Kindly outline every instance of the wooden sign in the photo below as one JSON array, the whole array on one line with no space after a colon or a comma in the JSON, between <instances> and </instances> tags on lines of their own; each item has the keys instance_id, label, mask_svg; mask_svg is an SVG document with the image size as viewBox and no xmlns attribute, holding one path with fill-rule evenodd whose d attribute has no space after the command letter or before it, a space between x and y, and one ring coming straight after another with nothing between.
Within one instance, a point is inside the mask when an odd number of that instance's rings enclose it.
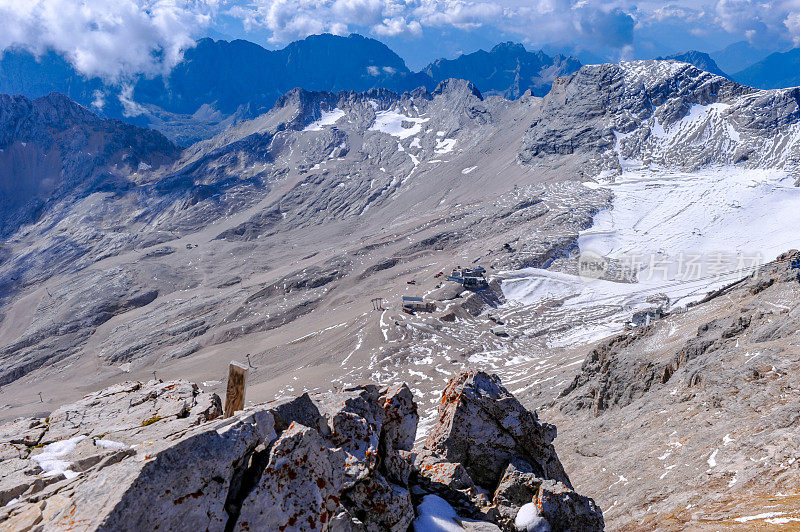
<instances>
[{"instance_id":1,"label":"wooden sign","mask_svg":"<svg viewBox=\"0 0 800 532\"><path fill-rule=\"evenodd\" d=\"M247 367L231 360L229 367L229 374L227 386L225 407L224 418L232 417L236 411L243 410L245 399L245 395Z\"/></svg>"}]
</instances>

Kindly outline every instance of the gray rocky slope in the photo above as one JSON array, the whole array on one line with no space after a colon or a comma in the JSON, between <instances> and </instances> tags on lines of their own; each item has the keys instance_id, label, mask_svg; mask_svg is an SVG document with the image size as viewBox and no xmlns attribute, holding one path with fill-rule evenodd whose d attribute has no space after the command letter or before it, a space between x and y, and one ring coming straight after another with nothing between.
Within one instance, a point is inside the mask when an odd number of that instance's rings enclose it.
<instances>
[{"instance_id":1,"label":"gray rocky slope","mask_svg":"<svg viewBox=\"0 0 800 532\"><path fill-rule=\"evenodd\" d=\"M271 112L181 151L170 164L137 166L134 187L95 189L86 194L51 198L37 219L11 234L0 247L0 279L4 284L0 314L0 411L5 419L46 413L83 395L128 380L185 377L221 394L228 361L251 355L249 398L259 401L363 383L408 381L422 414L420 435L434 426L441 387L457 371L477 365L499 372L507 387L533 406L552 402L574 377L590 346L560 339L619 311L602 304L574 310L553 299L533 304L507 303L498 285L499 271L531 266L574 272L577 237L611 201L610 191L581 184L594 178L611 179L631 164L692 170L717 165L796 172L798 111L796 90L755 91L682 63L653 61L587 67L557 82L546 98L523 97L516 101L484 96L467 83L449 80L432 92L288 93ZM435 275L475 262L486 266L492 283L483 294L464 293ZM402 295L424 296L438 303L435 313L411 316L399 310ZM578 413L550 409L564 431L579 430ZM607 485L585 493L612 507L604 489L617 480L599 476ZM666 492L675 486L669 474L652 488ZM371 298L383 297L382 310L372 310ZM506 337L493 333L502 321ZM578 463L571 450L564 463Z\"/></svg>"},{"instance_id":2,"label":"gray rocky slope","mask_svg":"<svg viewBox=\"0 0 800 532\"><path fill-rule=\"evenodd\" d=\"M433 524L453 530L517 530L517 515L523 506L536 507L532 518L522 524L529 530L580 531L603 530L603 516L592 500L574 493L552 445L556 428L541 423L504 388L497 377L482 373L464 373L452 380L442 397L438 425L418 452L413 449L419 417L412 395L405 384L381 388L371 385L256 405L223 420L219 397L184 381L127 382L90 395L41 419L20 419L1 427L0 528L11 530L258 530L405 531L412 527L428 531ZM430 505L447 508L449 513L427 511Z\"/></svg>"},{"instance_id":3,"label":"gray rocky slope","mask_svg":"<svg viewBox=\"0 0 800 532\"><path fill-rule=\"evenodd\" d=\"M53 198L73 198L77 195L87 195L97 190L126 190L135 186L135 174L140 167L157 167L173 162L180 150L159 133L134 127L115 120L104 120L60 94L52 93L33 101L21 96L0 96L0 236L7 238L23 225L35 221L40 213L49 207L48 202Z\"/></svg>"},{"instance_id":4,"label":"gray rocky slope","mask_svg":"<svg viewBox=\"0 0 800 532\"><path fill-rule=\"evenodd\" d=\"M797 333L800 322L800 252L792 251L753 275L709 296L708 300L643 328L602 342L588 354L578 373L551 406L539 413L560 426L560 438L571 449L559 449L578 491L593 493L616 530L702 530L776 528L783 524L791 528L800 518L798 493L800 489L800 442L797 437L800 418L800 350Z\"/></svg>"}]
</instances>

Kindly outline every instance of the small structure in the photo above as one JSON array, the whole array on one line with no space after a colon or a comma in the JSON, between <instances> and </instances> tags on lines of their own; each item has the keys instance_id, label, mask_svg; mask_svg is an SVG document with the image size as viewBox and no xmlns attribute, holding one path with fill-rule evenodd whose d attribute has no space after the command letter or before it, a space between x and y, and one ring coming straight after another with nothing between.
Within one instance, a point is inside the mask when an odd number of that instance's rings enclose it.
<instances>
[{"instance_id":1,"label":"small structure","mask_svg":"<svg viewBox=\"0 0 800 532\"><path fill-rule=\"evenodd\" d=\"M487 287L488 284L484 276L486 270L482 267L479 266L472 269L467 268L463 269L459 267L455 268L447 279L448 280L460 283L465 289L474 290L481 290Z\"/></svg>"},{"instance_id":2,"label":"small structure","mask_svg":"<svg viewBox=\"0 0 800 532\"><path fill-rule=\"evenodd\" d=\"M244 408L245 400L246 376L247 377L248 368L241 364L231 360L229 367L229 373L226 394L226 400L224 410L224 418L232 417L236 411L240 411Z\"/></svg>"},{"instance_id":3,"label":"small structure","mask_svg":"<svg viewBox=\"0 0 800 532\"><path fill-rule=\"evenodd\" d=\"M666 315L661 306L657 308L652 308L634 313L630 321L626 323L627 328L642 327L648 326L654 321L662 318Z\"/></svg>"},{"instance_id":4,"label":"small structure","mask_svg":"<svg viewBox=\"0 0 800 532\"><path fill-rule=\"evenodd\" d=\"M383 306L383 298L378 297L376 298L371 299L373 310L385 310Z\"/></svg>"},{"instance_id":5,"label":"small structure","mask_svg":"<svg viewBox=\"0 0 800 532\"><path fill-rule=\"evenodd\" d=\"M424 302L423 298L419 297L403 296L403 311L412 314L416 311L432 312L436 310L436 306L434 302Z\"/></svg>"},{"instance_id":6,"label":"small structure","mask_svg":"<svg viewBox=\"0 0 800 532\"><path fill-rule=\"evenodd\" d=\"M495 335L499 337L506 338L510 336L508 331L506 327L501 325L497 325L499 326L492 327L490 328L490 332Z\"/></svg>"}]
</instances>

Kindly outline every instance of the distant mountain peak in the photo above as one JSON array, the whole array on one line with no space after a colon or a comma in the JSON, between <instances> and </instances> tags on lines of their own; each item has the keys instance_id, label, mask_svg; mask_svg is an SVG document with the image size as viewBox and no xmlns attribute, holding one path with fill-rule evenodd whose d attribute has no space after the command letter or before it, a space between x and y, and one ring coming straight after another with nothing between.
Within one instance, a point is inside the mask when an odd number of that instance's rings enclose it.
<instances>
[{"instance_id":1,"label":"distant mountain peak","mask_svg":"<svg viewBox=\"0 0 800 532\"><path fill-rule=\"evenodd\" d=\"M483 97L479 89L471 82L463 79L450 78L440 82L434 91L434 94L457 94L457 93L474 96L483 101Z\"/></svg>"},{"instance_id":2,"label":"distant mountain peak","mask_svg":"<svg viewBox=\"0 0 800 532\"><path fill-rule=\"evenodd\" d=\"M423 71L437 83L449 78L470 79L483 94L497 94L514 99L519 97L529 90L535 95L542 96L548 92L555 77L572 74L580 68L580 62L573 58L551 57L541 51L531 53L521 44L508 41L497 45L488 52L482 50L462 55L455 59L439 59L426 67Z\"/></svg>"},{"instance_id":3,"label":"distant mountain peak","mask_svg":"<svg viewBox=\"0 0 800 532\"><path fill-rule=\"evenodd\" d=\"M528 51L523 44L510 41L505 41L507 42L500 43L496 45L491 49L490 53L494 54L497 53L506 53L510 52L519 53L524 53Z\"/></svg>"},{"instance_id":4,"label":"distant mountain peak","mask_svg":"<svg viewBox=\"0 0 800 532\"><path fill-rule=\"evenodd\" d=\"M514 99L528 91L537 96L546 95L556 77L572 74L581 64L573 58L528 51L524 45L510 41L451 60L440 59L420 72L411 72L401 57L380 41L357 34L346 36L319 34L296 41L279 50L268 50L250 41L203 38L185 52L183 61L166 75L131 80L132 93L123 95L119 85L105 83L100 78L87 79L75 70L65 58L52 52L39 59L27 52L10 51L0 58L0 93L19 93L34 98L55 90L65 94L85 107L105 116L160 130L176 141L186 145L215 135L237 121L262 115L271 109L282 96L296 87L333 93L341 91L365 91L382 88L401 94L421 87L430 92L446 79L457 78L469 80L478 94L492 94ZM135 116L130 113L131 105L137 109Z\"/></svg>"},{"instance_id":5,"label":"distant mountain peak","mask_svg":"<svg viewBox=\"0 0 800 532\"><path fill-rule=\"evenodd\" d=\"M689 51L664 57L658 57L657 60L675 60L691 64L700 69L723 77L730 78L727 74L720 69L716 62L712 59L710 55L706 53L694 50L689 50Z\"/></svg>"},{"instance_id":6,"label":"distant mountain peak","mask_svg":"<svg viewBox=\"0 0 800 532\"><path fill-rule=\"evenodd\" d=\"M795 48L789 51L772 53L762 60L731 76L738 82L755 88L766 89L786 88L800 86L800 48Z\"/></svg>"}]
</instances>

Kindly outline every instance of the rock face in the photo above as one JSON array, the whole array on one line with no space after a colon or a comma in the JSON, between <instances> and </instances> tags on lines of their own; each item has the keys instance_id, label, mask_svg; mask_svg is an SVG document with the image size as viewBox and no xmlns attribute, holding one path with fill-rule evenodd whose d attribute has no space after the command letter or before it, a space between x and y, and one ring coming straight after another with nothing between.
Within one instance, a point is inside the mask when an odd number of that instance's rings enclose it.
<instances>
[{"instance_id":1,"label":"rock face","mask_svg":"<svg viewBox=\"0 0 800 532\"><path fill-rule=\"evenodd\" d=\"M539 422L535 413L526 410L502 385L498 377L481 372L465 372L452 379L443 394L436 425L426 438L418 456L419 475L427 488L468 513L468 517L490 520L510 531L520 506L535 502L540 517L546 520L551 530L603 530L603 515L592 500L575 493L552 445L557 430L554 426Z\"/></svg>"},{"instance_id":2,"label":"rock face","mask_svg":"<svg viewBox=\"0 0 800 532\"><path fill-rule=\"evenodd\" d=\"M800 517L797 495L800 484L800 444L797 437L800 420L800 353L797 337L800 319L800 252L791 250L752 275L715 292L681 312L675 312L640 329L605 342L589 353L579 373L545 414L557 423L565 443L558 452L575 483L596 496L611 527L622 530L704 530L737 529L747 516L764 516L744 520L753 529L767 526L771 514L790 524Z\"/></svg>"},{"instance_id":3,"label":"rock face","mask_svg":"<svg viewBox=\"0 0 800 532\"><path fill-rule=\"evenodd\" d=\"M518 160L531 165L543 158L565 154L591 156L591 162L586 164L585 172L592 176L604 170L620 173L624 167L632 168L656 165L691 171L711 165L739 165L750 168L769 168L796 169L798 162L797 149L779 129L797 121L797 89L760 92L683 62L650 60L582 67L577 73L557 80L540 108L540 116L534 119L524 138Z\"/></svg>"},{"instance_id":4,"label":"rock face","mask_svg":"<svg viewBox=\"0 0 800 532\"><path fill-rule=\"evenodd\" d=\"M481 373L459 375L448 387L441 425L435 428L422 452L423 461L461 459L465 465L453 465L473 491L469 497L432 480L426 468L415 470L412 448L418 421L417 407L406 384L381 388L370 385L250 407L228 419L220 419L222 410L219 398L183 381L128 382L87 396L43 419L20 419L0 427L0 506L0 528L19 530L185 530L187 526L205 530L270 530L407 531L417 516L415 503L436 493L456 502L480 500L483 512L452 511L453 523L471 530L511 529L520 506L533 502L552 530L602 530L602 515L590 500L574 493L550 443L555 429L541 424L501 387L498 378ZM476 436L489 438L480 449L491 466L480 468L476 456L465 455L463 446ZM492 447L500 426L509 430L509 439ZM484 487L496 483L498 493L489 501ZM480 481L472 483L468 470Z\"/></svg>"},{"instance_id":5,"label":"rock face","mask_svg":"<svg viewBox=\"0 0 800 532\"><path fill-rule=\"evenodd\" d=\"M22 225L35 220L47 204L55 199L62 199L74 192L86 195L98 190L126 190L135 185L130 175L142 167L158 167L177 158L179 149L159 133L124 124L120 121L103 119L61 94L52 93L33 100L20 96L0 95L0 237L7 237Z\"/></svg>"},{"instance_id":6,"label":"rock face","mask_svg":"<svg viewBox=\"0 0 800 532\"><path fill-rule=\"evenodd\" d=\"M501 385L499 378L478 371L478 373L463 373L449 383L443 395L437 425L427 437L421 457L427 461L439 459L453 463L461 463L475 482L482 485L497 485L512 457L526 460L540 478L557 480L569 485L569 480L560 463L552 445L557 430L553 426L539 423L536 414L528 411Z\"/></svg>"}]
</instances>

